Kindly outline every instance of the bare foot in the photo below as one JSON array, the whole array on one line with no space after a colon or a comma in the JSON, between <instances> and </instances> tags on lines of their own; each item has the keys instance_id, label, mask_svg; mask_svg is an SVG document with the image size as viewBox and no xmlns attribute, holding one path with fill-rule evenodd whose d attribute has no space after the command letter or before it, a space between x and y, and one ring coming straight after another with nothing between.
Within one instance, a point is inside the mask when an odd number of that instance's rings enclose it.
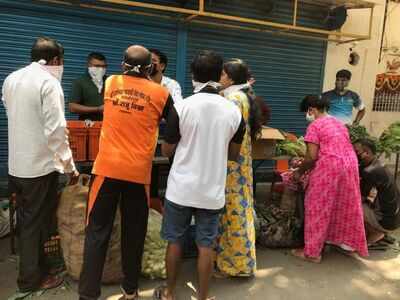
<instances>
[{"instance_id":1,"label":"bare foot","mask_svg":"<svg viewBox=\"0 0 400 300\"><path fill-rule=\"evenodd\" d=\"M304 249L293 249L291 252L292 255L303 260L314 263L321 263L321 256L317 257L309 257L305 256L304 251Z\"/></svg>"},{"instance_id":2,"label":"bare foot","mask_svg":"<svg viewBox=\"0 0 400 300\"><path fill-rule=\"evenodd\" d=\"M368 241L368 245L372 245L381 240L384 238L384 233L370 233L368 236L367 243Z\"/></svg>"}]
</instances>

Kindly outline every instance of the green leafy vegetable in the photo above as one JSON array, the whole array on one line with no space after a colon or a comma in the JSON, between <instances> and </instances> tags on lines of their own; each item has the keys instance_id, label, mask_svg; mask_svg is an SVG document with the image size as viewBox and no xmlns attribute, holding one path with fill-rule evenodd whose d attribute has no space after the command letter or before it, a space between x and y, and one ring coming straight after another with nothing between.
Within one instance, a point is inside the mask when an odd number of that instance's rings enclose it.
<instances>
[{"instance_id":1,"label":"green leafy vegetable","mask_svg":"<svg viewBox=\"0 0 400 300\"><path fill-rule=\"evenodd\" d=\"M276 156L283 156L300 157L304 157L306 152L306 145L302 136L295 141L286 140L280 141L277 143L276 150Z\"/></svg>"}]
</instances>

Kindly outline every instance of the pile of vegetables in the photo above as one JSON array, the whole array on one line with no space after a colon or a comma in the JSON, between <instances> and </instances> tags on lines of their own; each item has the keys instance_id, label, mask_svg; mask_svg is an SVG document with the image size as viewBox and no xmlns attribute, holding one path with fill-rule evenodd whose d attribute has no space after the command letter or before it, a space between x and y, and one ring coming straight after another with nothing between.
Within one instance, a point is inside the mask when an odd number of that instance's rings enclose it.
<instances>
[{"instance_id":1,"label":"pile of vegetables","mask_svg":"<svg viewBox=\"0 0 400 300\"><path fill-rule=\"evenodd\" d=\"M346 125L347 129L348 128L351 141L353 143L360 139L370 139L372 138L365 127L361 125Z\"/></svg>"},{"instance_id":2,"label":"pile of vegetables","mask_svg":"<svg viewBox=\"0 0 400 300\"><path fill-rule=\"evenodd\" d=\"M165 258L167 246L167 242L162 239L160 235L161 226L162 222L162 216L156 211L150 208L149 214L148 225L146 237L144 247L144 251L142 261L142 274L147 277L151 279L166 279L166 273Z\"/></svg>"},{"instance_id":3,"label":"pile of vegetables","mask_svg":"<svg viewBox=\"0 0 400 300\"><path fill-rule=\"evenodd\" d=\"M286 139L277 143L276 150L276 156L281 156L300 157L304 157L306 152L306 145L303 137L301 137L295 140L290 139Z\"/></svg>"},{"instance_id":4,"label":"pile of vegetables","mask_svg":"<svg viewBox=\"0 0 400 300\"><path fill-rule=\"evenodd\" d=\"M347 126L349 130L351 141L353 143L360 139L368 139L375 142L376 147L379 157L383 154L388 158L394 153L400 153L400 122L395 122L388 127L382 134L378 139L374 137L369 134L364 126L358 125Z\"/></svg>"},{"instance_id":5,"label":"pile of vegetables","mask_svg":"<svg viewBox=\"0 0 400 300\"><path fill-rule=\"evenodd\" d=\"M400 151L400 122L395 122L386 129L382 134L379 139L379 143L378 152L382 154L384 153L386 157L390 157L392 153L399 153Z\"/></svg>"},{"instance_id":6,"label":"pile of vegetables","mask_svg":"<svg viewBox=\"0 0 400 300\"><path fill-rule=\"evenodd\" d=\"M369 134L366 128L361 125L346 125L349 131L351 142L354 143L360 139L367 139L372 141L375 143L378 155L380 157L383 153L388 159L392 154L400 152L400 122L395 122L386 129L378 139ZM275 156L304 157L306 152L306 145L303 136L297 139L291 135L285 134L286 138L285 140L277 142Z\"/></svg>"}]
</instances>

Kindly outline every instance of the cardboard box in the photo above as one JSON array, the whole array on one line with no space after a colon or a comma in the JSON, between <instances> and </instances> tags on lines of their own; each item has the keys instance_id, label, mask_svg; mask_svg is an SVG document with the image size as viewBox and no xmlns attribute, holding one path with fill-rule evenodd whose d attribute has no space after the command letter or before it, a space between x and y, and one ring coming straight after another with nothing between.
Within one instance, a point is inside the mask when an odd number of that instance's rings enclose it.
<instances>
[{"instance_id":1,"label":"cardboard box","mask_svg":"<svg viewBox=\"0 0 400 300\"><path fill-rule=\"evenodd\" d=\"M283 134L277 129L269 127L263 127L262 129L260 138L252 144L252 152L253 160L260 160L271 159L275 156L276 144L278 140L284 140L285 138Z\"/></svg>"}]
</instances>

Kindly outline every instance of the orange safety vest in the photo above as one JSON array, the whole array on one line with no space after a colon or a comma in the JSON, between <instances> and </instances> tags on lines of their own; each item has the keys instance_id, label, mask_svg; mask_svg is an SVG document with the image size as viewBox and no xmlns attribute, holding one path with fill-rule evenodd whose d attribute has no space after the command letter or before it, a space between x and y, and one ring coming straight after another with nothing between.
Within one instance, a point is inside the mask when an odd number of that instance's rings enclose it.
<instances>
[{"instance_id":1,"label":"orange safety vest","mask_svg":"<svg viewBox=\"0 0 400 300\"><path fill-rule=\"evenodd\" d=\"M126 75L113 75L106 80L104 98L104 115L99 146L99 152L96 158L93 169L94 174L110 178L143 184L150 184L152 161L157 143L159 123L169 94L167 90L159 85L147 79Z\"/></svg>"}]
</instances>

